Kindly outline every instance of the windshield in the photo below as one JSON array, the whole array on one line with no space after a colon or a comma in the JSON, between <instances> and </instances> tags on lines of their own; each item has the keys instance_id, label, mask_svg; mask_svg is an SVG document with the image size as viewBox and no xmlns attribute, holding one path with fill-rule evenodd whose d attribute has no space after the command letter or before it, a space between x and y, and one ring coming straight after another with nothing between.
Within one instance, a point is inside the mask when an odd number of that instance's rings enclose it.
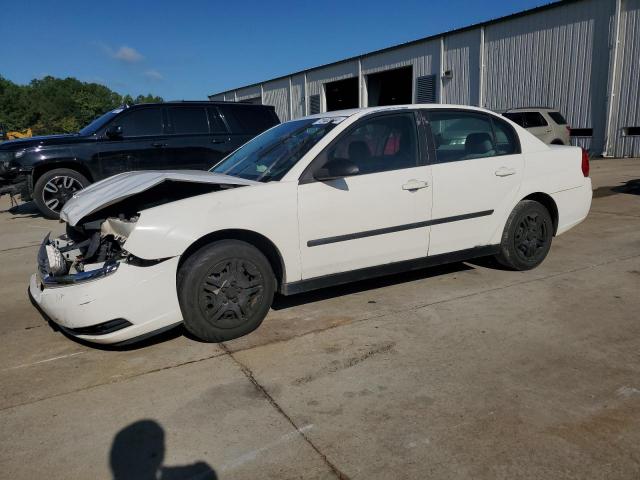
<instances>
[{"instance_id":1,"label":"windshield","mask_svg":"<svg viewBox=\"0 0 640 480\"><path fill-rule=\"evenodd\" d=\"M106 124L119 113L124 110L123 108L119 108L108 112L98 117L91 122L86 126L78 132L82 135L89 135L93 134L103 126Z\"/></svg>"},{"instance_id":2,"label":"windshield","mask_svg":"<svg viewBox=\"0 0 640 480\"><path fill-rule=\"evenodd\" d=\"M281 179L297 162L313 146L346 117L328 117L322 118L302 119L281 124L263 133L239 148L210 170L211 172L229 175L251 180L266 182Z\"/></svg>"}]
</instances>

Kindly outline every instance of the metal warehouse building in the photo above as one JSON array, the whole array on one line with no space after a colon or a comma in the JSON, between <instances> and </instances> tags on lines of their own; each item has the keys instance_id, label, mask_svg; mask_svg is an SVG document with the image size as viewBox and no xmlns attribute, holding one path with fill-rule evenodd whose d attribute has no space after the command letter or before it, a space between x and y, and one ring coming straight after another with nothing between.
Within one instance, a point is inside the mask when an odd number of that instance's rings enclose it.
<instances>
[{"instance_id":1,"label":"metal warehouse building","mask_svg":"<svg viewBox=\"0 0 640 480\"><path fill-rule=\"evenodd\" d=\"M314 113L356 107L411 103L446 103L476 105L499 111L517 107L544 106L560 109L572 127L573 142L590 150L592 155L617 156L640 156L640 0L566 0L494 20L384 49L212 95L210 99L274 105L282 121Z\"/></svg>"}]
</instances>

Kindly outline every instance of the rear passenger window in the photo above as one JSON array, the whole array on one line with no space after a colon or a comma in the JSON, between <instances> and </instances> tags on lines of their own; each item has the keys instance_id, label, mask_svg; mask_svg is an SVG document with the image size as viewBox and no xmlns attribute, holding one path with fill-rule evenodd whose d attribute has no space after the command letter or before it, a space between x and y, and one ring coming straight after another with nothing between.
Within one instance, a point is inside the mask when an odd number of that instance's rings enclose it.
<instances>
[{"instance_id":1,"label":"rear passenger window","mask_svg":"<svg viewBox=\"0 0 640 480\"><path fill-rule=\"evenodd\" d=\"M126 114L120 119L116 120L115 124L120 125L123 130L123 137L129 137L144 136L161 135L163 131L162 109L158 108L145 108L143 109L137 109Z\"/></svg>"},{"instance_id":2,"label":"rear passenger window","mask_svg":"<svg viewBox=\"0 0 640 480\"><path fill-rule=\"evenodd\" d=\"M220 105L219 108L233 133L255 134L260 133L276 124L277 123L273 116L272 112L266 108L248 105L239 105L235 106L227 105Z\"/></svg>"},{"instance_id":3,"label":"rear passenger window","mask_svg":"<svg viewBox=\"0 0 640 480\"><path fill-rule=\"evenodd\" d=\"M556 124L561 125L566 125L567 123L566 119L565 119L561 113L557 112L548 112L548 114Z\"/></svg>"},{"instance_id":4,"label":"rear passenger window","mask_svg":"<svg viewBox=\"0 0 640 480\"><path fill-rule=\"evenodd\" d=\"M491 121L486 115L463 112L447 112L429 111L429 117L437 159L438 163L472 159L493 156L498 154L495 148Z\"/></svg>"},{"instance_id":5,"label":"rear passenger window","mask_svg":"<svg viewBox=\"0 0 640 480\"><path fill-rule=\"evenodd\" d=\"M387 115L363 121L353 130L345 136L339 139L329 151L327 160L343 159L351 161L358 166L360 174L374 173L413 167L417 166L418 157L415 118L413 114L404 114L400 115Z\"/></svg>"},{"instance_id":6,"label":"rear passenger window","mask_svg":"<svg viewBox=\"0 0 640 480\"><path fill-rule=\"evenodd\" d=\"M522 127L525 127L524 118L524 117L523 113L519 112L507 112L509 113L504 113L503 116L507 118Z\"/></svg>"},{"instance_id":7,"label":"rear passenger window","mask_svg":"<svg viewBox=\"0 0 640 480\"><path fill-rule=\"evenodd\" d=\"M526 128L543 127L548 125L548 124L544 117L538 112L524 112L524 120Z\"/></svg>"},{"instance_id":8,"label":"rear passenger window","mask_svg":"<svg viewBox=\"0 0 640 480\"><path fill-rule=\"evenodd\" d=\"M505 155L520 153L519 141L513 128L506 122L498 118L491 117L494 129L495 143L495 148L497 152L497 155Z\"/></svg>"},{"instance_id":9,"label":"rear passenger window","mask_svg":"<svg viewBox=\"0 0 640 480\"><path fill-rule=\"evenodd\" d=\"M173 107L169 109L171 120L173 133L178 134L204 134L209 133L209 129L206 110L202 107Z\"/></svg>"}]
</instances>

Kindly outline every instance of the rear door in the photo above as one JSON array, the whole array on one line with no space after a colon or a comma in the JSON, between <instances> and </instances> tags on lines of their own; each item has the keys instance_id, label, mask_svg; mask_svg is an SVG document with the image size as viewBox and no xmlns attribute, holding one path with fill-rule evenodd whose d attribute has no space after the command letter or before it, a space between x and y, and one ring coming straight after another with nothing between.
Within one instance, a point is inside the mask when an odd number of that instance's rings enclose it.
<instances>
[{"instance_id":1,"label":"rear door","mask_svg":"<svg viewBox=\"0 0 640 480\"><path fill-rule=\"evenodd\" d=\"M106 177L126 171L148 169L160 169L165 168L166 160L164 149L167 143L167 139L164 133L164 118L162 108L158 106L150 106L148 107L136 107L117 116L106 128L118 125L122 127L122 136L117 138L109 138L102 134L98 143L100 151L99 155L101 176Z\"/></svg>"},{"instance_id":2,"label":"rear door","mask_svg":"<svg viewBox=\"0 0 640 480\"><path fill-rule=\"evenodd\" d=\"M220 161L229 151L230 137L216 111L209 112L210 109L202 105L171 105L166 108L168 119L168 133L166 151L168 162L168 168L200 170L207 170Z\"/></svg>"},{"instance_id":3,"label":"rear door","mask_svg":"<svg viewBox=\"0 0 640 480\"><path fill-rule=\"evenodd\" d=\"M524 167L517 134L509 124L496 116L465 110L435 110L424 110L429 120L428 124L432 133L435 162L432 169L433 183L433 222L430 235L429 255L434 255L468 249L489 244L494 233L501 225L506 209L510 209L521 184Z\"/></svg>"}]
</instances>

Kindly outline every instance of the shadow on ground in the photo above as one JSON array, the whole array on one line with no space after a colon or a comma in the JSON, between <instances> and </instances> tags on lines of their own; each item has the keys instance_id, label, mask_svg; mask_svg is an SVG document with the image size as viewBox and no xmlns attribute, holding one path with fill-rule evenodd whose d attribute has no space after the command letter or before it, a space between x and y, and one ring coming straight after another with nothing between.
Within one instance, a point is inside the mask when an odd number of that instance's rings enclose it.
<instances>
[{"instance_id":1,"label":"shadow on ground","mask_svg":"<svg viewBox=\"0 0 640 480\"><path fill-rule=\"evenodd\" d=\"M618 194L623 194L640 195L640 179L634 179L628 181L621 185L615 186L606 186L600 187L594 190L593 194L593 198L601 198L610 196Z\"/></svg>"},{"instance_id":2,"label":"shadow on ground","mask_svg":"<svg viewBox=\"0 0 640 480\"><path fill-rule=\"evenodd\" d=\"M204 461L198 461L190 465L178 466L163 466L166 450L164 429L156 422L152 420L140 420L129 425L118 432L114 438L110 453L110 465L114 480L144 480L148 479L173 480L193 479L206 480L214 480L218 478L214 469Z\"/></svg>"}]
</instances>

